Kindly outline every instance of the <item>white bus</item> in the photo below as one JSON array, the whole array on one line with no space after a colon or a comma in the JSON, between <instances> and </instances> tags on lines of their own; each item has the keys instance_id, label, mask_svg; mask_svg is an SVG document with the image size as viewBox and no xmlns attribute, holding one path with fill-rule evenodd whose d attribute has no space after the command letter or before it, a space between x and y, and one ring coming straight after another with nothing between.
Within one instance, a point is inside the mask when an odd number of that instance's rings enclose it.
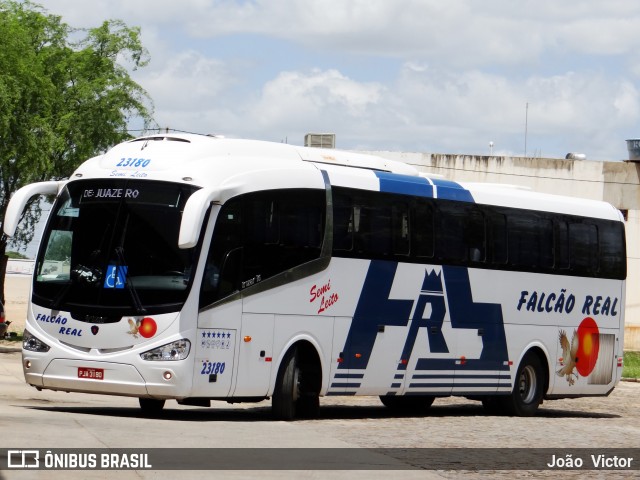
<instances>
[{"instance_id":1,"label":"white bus","mask_svg":"<svg viewBox=\"0 0 640 480\"><path fill-rule=\"evenodd\" d=\"M168 398L187 405L210 405L210 400L257 401L271 398L275 417L285 419L318 414L319 397L333 395L374 395L390 408L424 410L438 397L457 395L481 401L488 411L532 416L543 399L608 395L621 378L626 274L624 223L620 211L601 202L534 193L524 189L496 185L462 184L419 173L413 166L361 154L272 143L191 135L153 135L123 143L81 165L68 180L28 185L13 195L4 225L6 235L13 235L25 204L36 194L56 195L36 261L23 345L23 365L26 381L35 388L138 397L143 410L158 413Z\"/></svg>"}]
</instances>

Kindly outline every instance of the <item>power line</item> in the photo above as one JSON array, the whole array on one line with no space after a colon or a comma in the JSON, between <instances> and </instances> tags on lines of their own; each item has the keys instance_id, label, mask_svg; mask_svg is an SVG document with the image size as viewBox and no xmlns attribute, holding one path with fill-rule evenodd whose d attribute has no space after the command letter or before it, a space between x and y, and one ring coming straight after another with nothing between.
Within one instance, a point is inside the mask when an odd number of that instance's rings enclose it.
<instances>
[{"instance_id":1,"label":"power line","mask_svg":"<svg viewBox=\"0 0 640 480\"><path fill-rule=\"evenodd\" d=\"M472 170L454 167L431 166L416 164L411 164L415 166L438 169L464 172L478 174L478 173L499 175L537 179L558 180L576 182L594 183L598 184L602 183L606 184L638 186L638 183L600 180L580 179L556 177L550 176L532 175L512 173L491 171Z\"/></svg>"},{"instance_id":2,"label":"power line","mask_svg":"<svg viewBox=\"0 0 640 480\"><path fill-rule=\"evenodd\" d=\"M128 129L127 132L130 133L134 133L136 132L152 134L155 132L160 133L168 133L172 132L206 136L207 134L199 132L195 132L178 129L167 127L156 127L158 128L140 129Z\"/></svg>"}]
</instances>

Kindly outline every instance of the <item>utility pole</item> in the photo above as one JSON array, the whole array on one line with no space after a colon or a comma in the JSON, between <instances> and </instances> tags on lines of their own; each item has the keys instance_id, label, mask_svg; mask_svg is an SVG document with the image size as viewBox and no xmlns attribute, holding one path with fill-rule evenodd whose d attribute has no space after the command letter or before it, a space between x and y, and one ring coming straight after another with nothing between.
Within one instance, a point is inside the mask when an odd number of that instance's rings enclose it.
<instances>
[{"instance_id":1,"label":"utility pole","mask_svg":"<svg viewBox=\"0 0 640 480\"><path fill-rule=\"evenodd\" d=\"M528 124L528 102L526 103L525 114L525 130L524 149L524 155L526 158L527 154L527 144Z\"/></svg>"}]
</instances>

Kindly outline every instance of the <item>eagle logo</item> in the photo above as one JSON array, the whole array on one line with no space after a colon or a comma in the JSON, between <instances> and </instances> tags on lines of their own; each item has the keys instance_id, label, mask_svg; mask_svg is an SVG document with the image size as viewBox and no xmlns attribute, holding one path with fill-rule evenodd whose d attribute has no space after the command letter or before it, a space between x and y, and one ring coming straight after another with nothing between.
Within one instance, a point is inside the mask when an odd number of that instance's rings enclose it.
<instances>
[{"instance_id":1,"label":"eagle logo","mask_svg":"<svg viewBox=\"0 0 640 480\"><path fill-rule=\"evenodd\" d=\"M141 322L140 320L134 320L130 318L128 321L130 329L127 333L133 335L133 337L137 339L138 338L139 330Z\"/></svg>"},{"instance_id":2,"label":"eagle logo","mask_svg":"<svg viewBox=\"0 0 640 480\"><path fill-rule=\"evenodd\" d=\"M566 333L564 330L560 330L559 335L559 340L563 355L560 361L561 368L556 372L558 376L565 377L570 385L574 385L577 378L579 378L578 373L573 370L577 368L578 359L577 355L579 347L579 341L577 331L574 330L571 342L570 344Z\"/></svg>"}]
</instances>

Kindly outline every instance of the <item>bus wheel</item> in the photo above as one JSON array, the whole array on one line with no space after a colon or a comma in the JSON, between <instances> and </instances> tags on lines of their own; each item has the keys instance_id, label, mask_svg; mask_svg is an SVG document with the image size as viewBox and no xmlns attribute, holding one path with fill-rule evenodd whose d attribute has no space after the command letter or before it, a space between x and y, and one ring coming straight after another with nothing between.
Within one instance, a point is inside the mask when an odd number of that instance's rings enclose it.
<instances>
[{"instance_id":1,"label":"bus wheel","mask_svg":"<svg viewBox=\"0 0 640 480\"><path fill-rule=\"evenodd\" d=\"M414 413L417 413L425 411L433 404L435 397L431 396L406 396L387 395L379 397L384 406L395 411L402 412L402 411Z\"/></svg>"},{"instance_id":2,"label":"bus wheel","mask_svg":"<svg viewBox=\"0 0 640 480\"><path fill-rule=\"evenodd\" d=\"M152 415L157 415L162 411L165 404L165 400L162 400L150 398L139 398L139 403L140 407L144 413Z\"/></svg>"},{"instance_id":3,"label":"bus wheel","mask_svg":"<svg viewBox=\"0 0 640 480\"><path fill-rule=\"evenodd\" d=\"M295 417L296 407L300 394L300 371L297 360L297 349L294 348L288 352L279 370L272 400L272 412L275 417L282 420L290 420Z\"/></svg>"},{"instance_id":4,"label":"bus wheel","mask_svg":"<svg viewBox=\"0 0 640 480\"><path fill-rule=\"evenodd\" d=\"M505 413L518 416L531 416L535 414L542 400L544 394L545 376L539 357L534 352L528 352L524 357L518 368L513 391L511 395L504 397L503 402L505 409Z\"/></svg>"},{"instance_id":5,"label":"bus wheel","mask_svg":"<svg viewBox=\"0 0 640 480\"><path fill-rule=\"evenodd\" d=\"M297 402L296 415L301 418L315 418L318 416L320 403L318 394L310 392L307 393L301 392Z\"/></svg>"}]
</instances>

